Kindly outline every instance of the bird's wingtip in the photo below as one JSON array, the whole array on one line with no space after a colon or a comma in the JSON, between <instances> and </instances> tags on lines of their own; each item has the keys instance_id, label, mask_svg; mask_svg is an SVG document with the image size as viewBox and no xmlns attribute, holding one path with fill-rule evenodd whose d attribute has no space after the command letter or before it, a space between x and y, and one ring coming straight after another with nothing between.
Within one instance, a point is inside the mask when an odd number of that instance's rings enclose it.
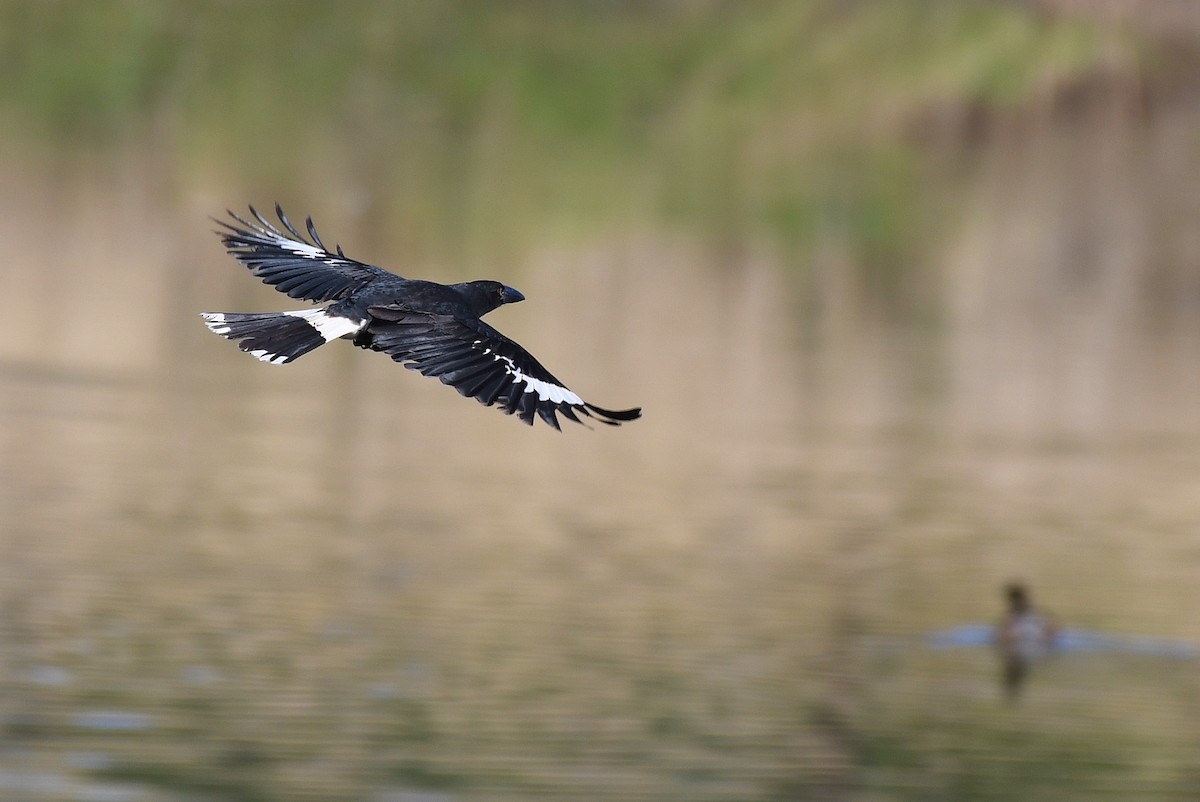
<instances>
[{"instance_id":1,"label":"bird's wingtip","mask_svg":"<svg viewBox=\"0 0 1200 802\"><path fill-rule=\"evenodd\" d=\"M585 407L590 411L596 414L603 422L615 425L625 422L629 422L640 418L642 414L642 408L640 407L623 410L609 410L585 403Z\"/></svg>"}]
</instances>

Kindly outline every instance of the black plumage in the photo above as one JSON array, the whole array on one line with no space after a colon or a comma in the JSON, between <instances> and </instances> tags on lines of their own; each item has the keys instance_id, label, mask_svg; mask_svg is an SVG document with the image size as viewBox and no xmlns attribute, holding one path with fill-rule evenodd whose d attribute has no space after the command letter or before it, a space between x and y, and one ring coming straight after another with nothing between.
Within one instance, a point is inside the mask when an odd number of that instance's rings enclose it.
<instances>
[{"instance_id":1,"label":"black plumage","mask_svg":"<svg viewBox=\"0 0 1200 802\"><path fill-rule=\"evenodd\" d=\"M346 257L339 245L330 253L320 238L310 217L306 221L307 238L291 223L277 203L275 208L282 230L250 207L255 223L229 211L233 222L216 220L224 228L218 232L228 252L269 285L291 297L320 303L333 301L329 306L290 312L257 314L205 313L207 327L263 361L283 365L336 338L350 338L360 347L385 353L404 366L440 380L487 406L495 406L531 425L537 417L559 430L557 414L581 424L580 415L612 426L641 417L641 408L613 411L587 403L558 380L526 350L481 320L482 316L504 304L525 300L520 292L497 281L474 281L448 285L404 278L390 272Z\"/></svg>"}]
</instances>

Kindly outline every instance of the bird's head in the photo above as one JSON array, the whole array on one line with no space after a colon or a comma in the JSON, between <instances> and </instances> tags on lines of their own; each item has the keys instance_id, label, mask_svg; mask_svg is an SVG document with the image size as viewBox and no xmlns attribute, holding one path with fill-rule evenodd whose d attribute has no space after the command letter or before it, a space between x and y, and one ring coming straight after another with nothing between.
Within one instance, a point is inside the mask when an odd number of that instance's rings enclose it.
<instances>
[{"instance_id":1,"label":"bird's head","mask_svg":"<svg viewBox=\"0 0 1200 802\"><path fill-rule=\"evenodd\" d=\"M480 280L456 285L471 305L474 312L481 316L507 303L515 303L525 300L523 294L513 288L496 281Z\"/></svg>"}]
</instances>

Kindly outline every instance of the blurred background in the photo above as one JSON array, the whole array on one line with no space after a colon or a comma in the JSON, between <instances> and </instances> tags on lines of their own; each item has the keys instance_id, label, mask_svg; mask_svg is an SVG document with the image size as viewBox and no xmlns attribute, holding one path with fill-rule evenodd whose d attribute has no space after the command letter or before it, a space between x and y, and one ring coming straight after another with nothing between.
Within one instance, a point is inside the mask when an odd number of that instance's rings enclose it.
<instances>
[{"instance_id":1,"label":"blurred background","mask_svg":"<svg viewBox=\"0 0 1200 802\"><path fill-rule=\"evenodd\" d=\"M1200 8L1188 0L642 2L5 2L0 11L0 800L803 800L1200 799L1200 674L1187 653L1065 652L1034 668L1018 701L1004 700L999 657L987 646L929 649L927 633L1000 620L1005 582L1021 579L1063 626L1189 645L1200 639ZM644 405L645 419L619 429L530 429L376 356L338 342L282 369L260 364L203 328L198 312L299 309L226 256L209 217L277 201L355 257L415 278L504 280L529 298L489 317L589 401L610 408Z\"/></svg>"}]
</instances>

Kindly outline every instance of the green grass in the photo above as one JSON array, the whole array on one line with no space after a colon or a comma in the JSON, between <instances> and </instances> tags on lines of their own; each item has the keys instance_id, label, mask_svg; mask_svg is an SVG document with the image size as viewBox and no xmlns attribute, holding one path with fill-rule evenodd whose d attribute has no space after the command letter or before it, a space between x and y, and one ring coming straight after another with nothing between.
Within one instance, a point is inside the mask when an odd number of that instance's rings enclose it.
<instances>
[{"instance_id":1,"label":"green grass","mask_svg":"<svg viewBox=\"0 0 1200 802\"><path fill-rule=\"evenodd\" d=\"M13 2L0 7L0 120L13 133L3 147L27 160L32 151L53 162L82 149L134 154L167 186L239 188L259 203L283 199L329 221L327 205L363 203L410 257L448 264L517 260L527 242L590 240L614 228L665 227L708 240L713 252L736 255L758 241L780 248L802 277L815 243L830 244L858 274L857 285L882 305L919 321L924 301L909 297L924 256L955 214L953 164L964 141L929 138L941 119L1018 108L1103 66L1137 72L1151 62L1127 36L1079 21L1063 21L996 1L739 3L407 2L270 2L234 5L182 0L161 3L100 1L88 4Z\"/></svg>"}]
</instances>

